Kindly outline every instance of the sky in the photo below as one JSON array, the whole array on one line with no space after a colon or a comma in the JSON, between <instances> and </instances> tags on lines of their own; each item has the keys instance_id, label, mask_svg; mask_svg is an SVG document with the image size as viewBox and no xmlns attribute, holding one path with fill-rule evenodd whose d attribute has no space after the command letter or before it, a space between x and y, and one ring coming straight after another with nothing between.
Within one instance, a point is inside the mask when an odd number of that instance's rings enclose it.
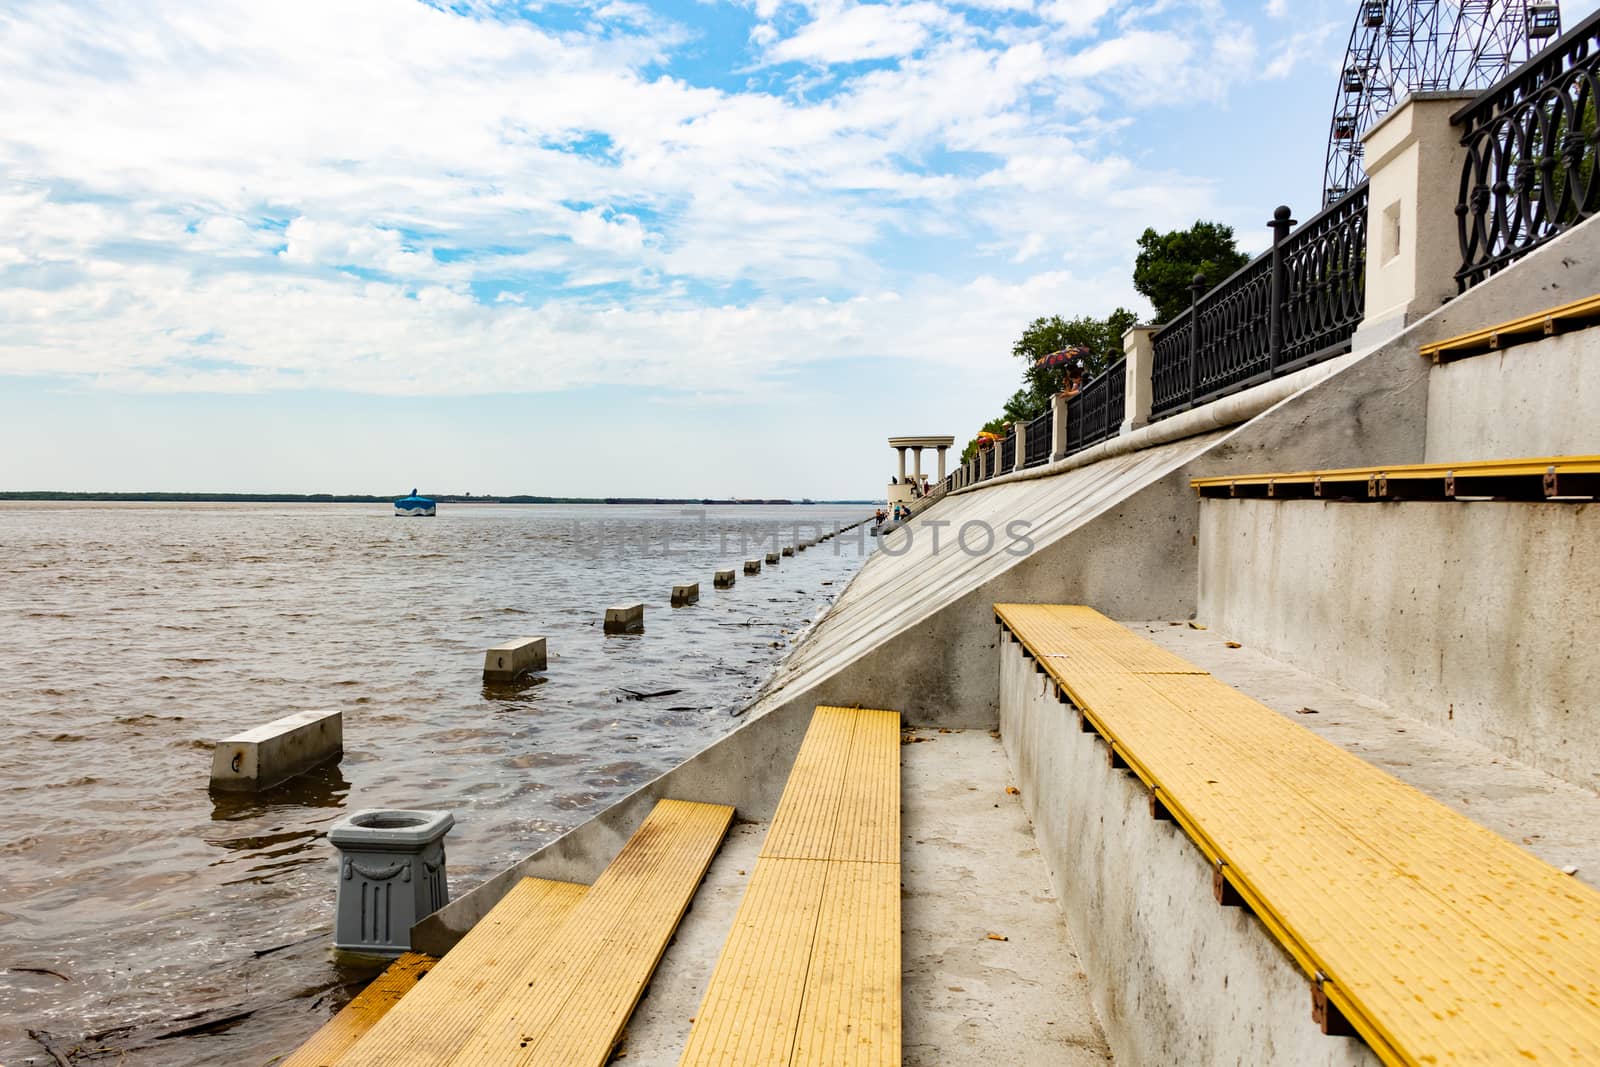
<instances>
[{"instance_id":1,"label":"sky","mask_svg":"<svg viewBox=\"0 0 1600 1067\"><path fill-rule=\"evenodd\" d=\"M1287 202L1303 219L1317 210L1328 120L1356 3L1318 0L891 0L552 0L548 2L373 0L0 2L0 489L530 493L556 495L878 497L894 465L889 435L950 434L965 442L1019 384L1011 343L1034 317L1151 310L1130 284L1138 234L1212 219L1231 224L1247 251L1263 248L1273 207ZM1600 0L1562 5L1569 27Z\"/></svg>"}]
</instances>

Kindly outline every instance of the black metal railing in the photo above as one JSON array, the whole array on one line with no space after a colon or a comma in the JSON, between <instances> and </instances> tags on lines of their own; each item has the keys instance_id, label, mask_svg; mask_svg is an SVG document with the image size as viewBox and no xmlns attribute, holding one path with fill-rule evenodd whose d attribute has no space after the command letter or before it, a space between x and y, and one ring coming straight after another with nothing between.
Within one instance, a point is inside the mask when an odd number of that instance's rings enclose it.
<instances>
[{"instance_id":1,"label":"black metal railing","mask_svg":"<svg viewBox=\"0 0 1600 1067\"><path fill-rule=\"evenodd\" d=\"M1048 409L1045 413L1029 421L1026 427L1024 467L1033 467L1045 464L1050 460L1052 453L1053 414Z\"/></svg>"},{"instance_id":2,"label":"black metal railing","mask_svg":"<svg viewBox=\"0 0 1600 1067\"><path fill-rule=\"evenodd\" d=\"M1011 472L1014 468L1016 456L1016 440L1015 433L1011 432L1003 439L999 446L1000 462L998 472L1002 474Z\"/></svg>"},{"instance_id":3,"label":"black metal railing","mask_svg":"<svg viewBox=\"0 0 1600 1067\"><path fill-rule=\"evenodd\" d=\"M1456 209L1462 266L1455 272L1459 291L1468 289L1600 211L1600 176L1597 172L1597 96L1600 92L1600 15L1598 11L1548 46L1534 58L1454 114L1451 121L1461 129L1465 155Z\"/></svg>"},{"instance_id":4,"label":"black metal railing","mask_svg":"<svg viewBox=\"0 0 1600 1067\"><path fill-rule=\"evenodd\" d=\"M1126 362L1120 359L1068 400L1066 454L1071 455L1119 434L1124 417L1126 384Z\"/></svg>"},{"instance_id":5,"label":"black metal railing","mask_svg":"<svg viewBox=\"0 0 1600 1067\"><path fill-rule=\"evenodd\" d=\"M1152 418L1164 417L1349 350L1350 340L1363 317L1368 188L1365 182L1297 229L1286 206L1273 213L1273 247L1203 294L1203 278L1197 277L1190 308L1153 335Z\"/></svg>"}]
</instances>

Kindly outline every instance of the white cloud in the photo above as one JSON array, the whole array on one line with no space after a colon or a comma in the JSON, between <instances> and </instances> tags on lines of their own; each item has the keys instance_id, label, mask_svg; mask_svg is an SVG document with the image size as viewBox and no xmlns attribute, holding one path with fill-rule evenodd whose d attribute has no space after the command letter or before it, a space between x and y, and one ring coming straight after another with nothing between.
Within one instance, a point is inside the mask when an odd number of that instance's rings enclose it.
<instances>
[{"instance_id":1,"label":"white cloud","mask_svg":"<svg viewBox=\"0 0 1600 1067\"><path fill-rule=\"evenodd\" d=\"M87 377L114 389L336 388L387 393L559 388L613 380L725 393L796 362L861 354L964 364L1064 298L1126 304L1131 237L1153 218L1205 209L1209 187L1181 175L1133 164L1114 145L1139 107L1220 94L1254 68L1254 35L1224 20L1151 26L1152 14L1110 16L1110 0L1059 0L1034 12L1026 0L787 5L755 0L750 90L732 91L661 69L690 36L644 5L619 1L583 10L595 24L559 33L529 24L510 5L480 4L469 15L402 0L86 4L37 0L0 17L0 234L0 373ZM831 65L872 60L864 69L806 72L806 88L761 89L775 62Z\"/></svg>"}]
</instances>

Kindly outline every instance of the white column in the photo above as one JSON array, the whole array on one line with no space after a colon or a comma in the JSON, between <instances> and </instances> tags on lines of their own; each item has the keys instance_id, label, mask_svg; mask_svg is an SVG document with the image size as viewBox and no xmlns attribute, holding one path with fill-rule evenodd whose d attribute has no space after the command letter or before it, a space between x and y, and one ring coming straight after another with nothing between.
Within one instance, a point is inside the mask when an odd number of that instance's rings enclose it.
<instances>
[{"instance_id":1,"label":"white column","mask_svg":"<svg viewBox=\"0 0 1600 1067\"><path fill-rule=\"evenodd\" d=\"M1370 183L1367 234L1365 314L1353 344L1357 348L1386 339L1439 307L1458 292L1454 276L1461 260L1455 204L1466 154L1449 116L1477 94L1458 92L1413 92L1363 136L1363 154Z\"/></svg>"},{"instance_id":2,"label":"white column","mask_svg":"<svg viewBox=\"0 0 1600 1067\"><path fill-rule=\"evenodd\" d=\"M1126 364L1125 369L1125 409L1121 432L1125 434L1149 423L1153 388L1153 337L1160 326L1134 326L1124 333L1123 341Z\"/></svg>"},{"instance_id":3,"label":"white column","mask_svg":"<svg viewBox=\"0 0 1600 1067\"><path fill-rule=\"evenodd\" d=\"M1023 469L1025 464L1025 448L1026 422L1019 421L1012 424L1015 443L1012 471L1019 471Z\"/></svg>"},{"instance_id":4,"label":"white column","mask_svg":"<svg viewBox=\"0 0 1600 1067\"><path fill-rule=\"evenodd\" d=\"M920 445L913 448L913 468L914 480L916 484L920 485L922 480L921 461L921 457L923 449Z\"/></svg>"},{"instance_id":5,"label":"white column","mask_svg":"<svg viewBox=\"0 0 1600 1067\"><path fill-rule=\"evenodd\" d=\"M898 457L898 477L900 482L904 484L906 477L906 451L905 447L897 447Z\"/></svg>"},{"instance_id":6,"label":"white column","mask_svg":"<svg viewBox=\"0 0 1600 1067\"><path fill-rule=\"evenodd\" d=\"M938 446L937 451L937 459L938 481L943 482L947 476L946 467L946 458L947 446Z\"/></svg>"},{"instance_id":7,"label":"white column","mask_svg":"<svg viewBox=\"0 0 1600 1067\"><path fill-rule=\"evenodd\" d=\"M1051 398L1052 420L1052 461L1058 461L1066 457L1068 417L1068 397L1058 393Z\"/></svg>"}]
</instances>

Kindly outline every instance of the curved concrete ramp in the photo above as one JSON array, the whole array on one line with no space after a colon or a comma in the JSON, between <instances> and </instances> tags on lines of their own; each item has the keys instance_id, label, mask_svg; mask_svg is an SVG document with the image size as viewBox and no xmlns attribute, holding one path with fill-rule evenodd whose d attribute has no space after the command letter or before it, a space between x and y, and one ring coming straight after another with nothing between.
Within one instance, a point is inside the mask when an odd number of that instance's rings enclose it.
<instances>
[{"instance_id":1,"label":"curved concrete ramp","mask_svg":"<svg viewBox=\"0 0 1600 1067\"><path fill-rule=\"evenodd\" d=\"M994 485L944 498L887 537L811 636L786 660L749 713L755 717L794 700L806 704L847 703L869 693L874 701L899 708L910 722L935 726L992 727L998 720L998 686L992 604L1009 599L1044 601L1074 598L1117 618L1175 617L1192 613L1197 583L1192 539L1198 503L1179 470L1222 438L1222 431L1110 458L1064 473Z\"/></svg>"}]
</instances>

